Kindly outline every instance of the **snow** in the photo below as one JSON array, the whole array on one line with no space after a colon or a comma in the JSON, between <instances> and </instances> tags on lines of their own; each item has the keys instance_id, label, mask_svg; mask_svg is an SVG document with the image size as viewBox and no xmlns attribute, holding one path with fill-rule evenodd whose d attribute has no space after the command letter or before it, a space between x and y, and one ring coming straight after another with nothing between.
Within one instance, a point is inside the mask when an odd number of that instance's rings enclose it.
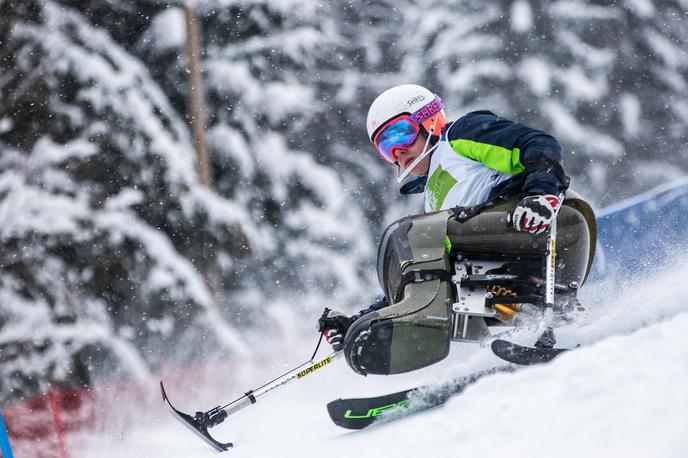
<instances>
[{"instance_id":1,"label":"snow","mask_svg":"<svg viewBox=\"0 0 688 458\"><path fill-rule=\"evenodd\" d=\"M612 19L620 18L620 12L610 7L602 6L598 6L592 3L581 1L572 2L568 0L560 0L550 4L550 11L553 15L571 19L605 20Z\"/></svg>"},{"instance_id":2,"label":"snow","mask_svg":"<svg viewBox=\"0 0 688 458\"><path fill-rule=\"evenodd\" d=\"M642 112L641 107L641 103L638 97L634 94L626 93L620 97L620 111L624 134L629 137L637 137L642 133L641 116Z\"/></svg>"},{"instance_id":3,"label":"snow","mask_svg":"<svg viewBox=\"0 0 688 458\"><path fill-rule=\"evenodd\" d=\"M624 3L626 7L637 15L642 18L649 18L653 16L656 12L654 3L650 0L625 0Z\"/></svg>"},{"instance_id":4,"label":"snow","mask_svg":"<svg viewBox=\"0 0 688 458\"><path fill-rule=\"evenodd\" d=\"M238 163L241 174L248 177L254 173L254 159L249 146L245 139L239 132L224 125L212 126L208 133L208 141L209 145L214 151L218 151L220 156L227 156Z\"/></svg>"},{"instance_id":5,"label":"snow","mask_svg":"<svg viewBox=\"0 0 688 458\"><path fill-rule=\"evenodd\" d=\"M334 398L381 394L423 383L432 383L500 364L487 348L468 344L454 344L449 358L433 367L407 374L387 377L373 376L363 378L350 372L343 359L314 375L258 400L257 404L237 413L212 431L215 437L237 443L230 453L236 458L274 456L299 457L327 451L327 457L382 456L450 458L481 455L517 457L548 456L560 457L607 456L679 458L688 446L688 415L688 392L681 381L688 379L688 312L686 279L688 264L684 260L671 271L662 271L641 283L618 280L583 288L584 301L592 306L590 316L581 322L560 328L557 334L562 345L584 344L580 349L564 354L549 364L525 368L515 373L488 375L440 408L357 432L341 430L329 422L324 405ZM170 417L163 416L110 434L72 438L85 457L107 446L111 457L145 456L156 457L214 457L216 453ZM170 393L178 408L189 410L201 406ZM533 335L519 331L514 340L528 341ZM242 388L231 383L229 391L239 396ZM263 375L266 379L278 371L273 367Z\"/></svg>"},{"instance_id":6,"label":"snow","mask_svg":"<svg viewBox=\"0 0 688 458\"><path fill-rule=\"evenodd\" d=\"M523 82L529 86L531 91L538 95L544 95L550 92L552 76L551 68L545 60L534 57L524 59L519 67L519 73Z\"/></svg>"},{"instance_id":7,"label":"snow","mask_svg":"<svg viewBox=\"0 0 688 458\"><path fill-rule=\"evenodd\" d=\"M572 53L575 62L586 65L593 69L610 70L617 58L612 48L600 48L592 46L584 41L578 36L570 31L560 29L557 33L557 40Z\"/></svg>"},{"instance_id":8,"label":"snow","mask_svg":"<svg viewBox=\"0 0 688 458\"><path fill-rule=\"evenodd\" d=\"M155 46L162 50L166 50L170 48L183 48L186 44L186 22L184 12L181 8L169 8L159 14L154 18L150 27L150 32L152 35Z\"/></svg>"},{"instance_id":9,"label":"snow","mask_svg":"<svg viewBox=\"0 0 688 458\"><path fill-rule=\"evenodd\" d=\"M557 73L556 77L563 85L565 89L565 94L566 98L573 102L588 101L593 101L602 99L609 91L608 85L606 80L602 78L595 78L585 74L582 68L575 65Z\"/></svg>"},{"instance_id":10,"label":"snow","mask_svg":"<svg viewBox=\"0 0 688 458\"><path fill-rule=\"evenodd\" d=\"M511 28L516 32L522 33L526 32L533 27L533 17L532 9L527 1L523 0L518 0L512 4L511 11Z\"/></svg>"},{"instance_id":11,"label":"snow","mask_svg":"<svg viewBox=\"0 0 688 458\"><path fill-rule=\"evenodd\" d=\"M673 111L678 118L686 122L688 122L688 102L684 101L679 101L673 106L672 107Z\"/></svg>"},{"instance_id":12,"label":"snow","mask_svg":"<svg viewBox=\"0 0 688 458\"><path fill-rule=\"evenodd\" d=\"M248 349L236 329L232 328L220 312L210 290L202 276L194 267L190 261L178 254L170 240L157 231L138 221L133 214L125 212L109 212L96 215L94 219L96 225L110 230L110 237L129 238L138 242L145 248L145 252L156 254L155 265L146 281L146 287L154 293L165 289L171 297L178 297L180 301L188 297L192 299L205 308L205 313L201 318L215 334L219 342L224 348L231 349L244 356L248 355Z\"/></svg>"},{"instance_id":13,"label":"snow","mask_svg":"<svg viewBox=\"0 0 688 458\"><path fill-rule=\"evenodd\" d=\"M240 6L247 9L252 6L267 8L272 12L287 13L285 14L293 13L296 9L303 14L312 14L317 9L317 5L305 2L301 0L189 0L185 2L201 11L226 8L234 6Z\"/></svg>"},{"instance_id":14,"label":"snow","mask_svg":"<svg viewBox=\"0 0 688 458\"><path fill-rule=\"evenodd\" d=\"M150 136L150 148L167 162L167 173L172 181L194 182L190 140L182 122L178 119L165 95L150 77L148 70L141 63L119 47L113 46L110 38L104 31L91 28L85 20L50 3L45 4L49 34L43 38L45 50L49 53L51 59L64 67L73 69L80 82L87 83L97 81L97 85L83 91L80 97L87 100L97 112L109 108L129 115L135 124L144 128ZM42 37L45 33L43 28L21 24L16 27L15 33L29 37L35 35ZM76 30L76 37L69 36L61 30L68 24ZM76 40L84 43L84 47L70 46ZM169 121L172 136L163 121ZM134 155L137 149L132 147L130 154Z\"/></svg>"},{"instance_id":15,"label":"snow","mask_svg":"<svg viewBox=\"0 0 688 458\"><path fill-rule=\"evenodd\" d=\"M475 86L477 81L481 78L490 77L497 79L506 80L512 71L508 65L499 59L486 59L481 62L470 66L465 66L461 67L444 82L446 86L452 90L459 91L466 91Z\"/></svg>"},{"instance_id":16,"label":"snow","mask_svg":"<svg viewBox=\"0 0 688 458\"><path fill-rule=\"evenodd\" d=\"M566 111L561 103L552 100L542 104L542 108L549 118L550 122L559 133L558 137L563 140L574 142L581 138L587 138L586 144L588 147L587 153L608 160L621 157L624 152L624 148L622 144L610 136L598 131L593 127L583 125Z\"/></svg>"},{"instance_id":17,"label":"snow","mask_svg":"<svg viewBox=\"0 0 688 458\"><path fill-rule=\"evenodd\" d=\"M86 205L87 199L86 193L77 193L73 196L62 194L54 194L42 187L33 184L31 174L36 173L36 169L28 171L26 176L8 170L0 174L0 189L10 197L0 202L0 216L4 222L0 230L0 236L6 239L13 237L19 237L30 232L49 234L75 234L78 240L83 229L79 221L85 220L90 216ZM64 188L71 182L63 177L61 183Z\"/></svg>"},{"instance_id":18,"label":"snow","mask_svg":"<svg viewBox=\"0 0 688 458\"><path fill-rule=\"evenodd\" d=\"M84 159L97 153L95 145L92 144L83 139L78 139L67 143L63 145L58 145L46 136L39 139L36 143L32 152L29 164L32 168L37 167L44 167L50 165L56 165L66 161L71 158Z\"/></svg>"},{"instance_id":19,"label":"snow","mask_svg":"<svg viewBox=\"0 0 688 458\"><path fill-rule=\"evenodd\" d=\"M132 376L140 378L151 374L145 362L129 343L115 335L107 319L96 315L102 308L102 304L88 304L93 300L87 300L82 305L88 312L82 312L82 319L75 325L64 325L57 328L52 321L55 315L54 306L46 301L30 301L15 293L9 288L2 288L0 292L0 299L4 305L6 314L22 317L22 324L4 330L0 339L0 347L15 342L24 342L28 345L41 345L48 341L52 343L44 353L33 353L24 359L7 360L3 363L6 370L19 370L28 366L37 372L46 371L51 361L68 361L68 356L75 351L94 343L107 343L108 347L121 363L125 371ZM57 278L53 281L55 289L66 295L66 288ZM65 364L55 366L56 375L60 375L69 370ZM46 269L52 273L51 266L55 261L46 261Z\"/></svg>"},{"instance_id":20,"label":"snow","mask_svg":"<svg viewBox=\"0 0 688 458\"><path fill-rule=\"evenodd\" d=\"M271 242L269 235L265 229L253 223L246 208L230 200L223 198L208 188L203 186L196 186L183 196L182 201L183 208L189 215L193 214L193 206L197 205L206 211L211 222L218 223L223 223L230 227L242 227L250 245L257 247L267 248Z\"/></svg>"},{"instance_id":21,"label":"snow","mask_svg":"<svg viewBox=\"0 0 688 458\"><path fill-rule=\"evenodd\" d=\"M221 59L209 59L206 64L208 84L228 93L241 93L245 102L245 106L233 108L243 115L253 117L257 113L264 114L274 124L288 120L291 115L307 112L313 110L313 90L305 85L294 84L294 82L287 83L273 82L259 85L252 79L250 66L245 62L232 61L224 54Z\"/></svg>"},{"instance_id":22,"label":"snow","mask_svg":"<svg viewBox=\"0 0 688 458\"><path fill-rule=\"evenodd\" d=\"M683 45L679 46L674 45L671 39L652 30L646 29L644 32L647 38L648 43L654 52L656 54L664 61L665 65L671 69L684 68L688 65L688 54Z\"/></svg>"},{"instance_id":23,"label":"snow","mask_svg":"<svg viewBox=\"0 0 688 458\"><path fill-rule=\"evenodd\" d=\"M0 87L10 90L0 122L0 234L6 254L0 288L3 376L11 393L19 373L43 390L48 380L80 383L70 362L81 349L101 349L116 361L87 360L95 369L88 382L124 376L146 381L156 401L158 359L155 334L183 336L183 343L165 355L212 342L240 367L215 370L208 383L170 386L181 409L191 410L233 397L286 369L282 361L300 361L311 349L314 311L325 306L353 309L373 289L374 237L387 223L420 207L419 195L405 201L388 189L395 173L370 153L360 115L374 92L405 81L428 84L445 98L450 118L460 116L467 107L489 109L514 119L530 115L577 155L564 157L595 199L609 200L686 173L680 142L688 122L685 35L674 7L647 0L623 0L618 6L595 1L432 2L359 7L298 0L191 0L207 28L203 61L210 114L209 144L220 188L216 194L198 183L189 129L184 114L184 12L171 6L154 16L141 36L118 17L96 17L52 0L35 2L40 21L9 8L8 51L11 55ZM597 307L592 323L560 330L561 344L591 344L546 366L487 378L441 409L361 433L346 433L331 425L322 406L333 397L383 393L496 365L486 348L456 344L449 359L425 371L388 378L355 376L343 363L272 396L226 421L215 433L237 442L236 456L327 454L456 456L465 453L503 452L505 456L532 456L535 448L557 444L556 455L582 454L675 456L688 445L676 433L685 428L686 397L676 389L685 378L685 266L671 273L659 272L633 289L609 283L584 292ZM73 456L151 456L211 456L209 450L164 413L157 402L143 416L137 399L121 398L104 413L105 429L69 438ZM200 231L221 232L217 246L233 245L235 229L245 237L255 257L241 260L230 248L217 254L217 264L234 286L217 302L195 262L201 254L184 252L182 239L200 218ZM124 241L138 248L129 261L115 259L116 265L140 271L121 277L135 298L125 303L74 279L97 277L96 266L78 263L80 255L122 256ZM101 163L119 179L83 177ZM151 215L164 202L184 214ZM267 203L279 207L274 224L265 224ZM117 2L97 2L117 16ZM633 177L634 183L615 189L620 177ZM76 247L73 264L59 257ZM534 433L543 425L549 425L552 437ZM641 145L650 132L655 151ZM152 318L158 305L166 307L162 318ZM157 304L161 290L173 304ZM228 19L212 10L233 11ZM202 309L189 320L192 307Z\"/></svg>"},{"instance_id":24,"label":"snow","mask_svg":"<svg viewBox=\"0 0 688 458\"><path fill-rule=\"evenodd\" d=\"M13 123L11 119L5 117L0 119L0 133L4 133L11 130L13 127Z\"/></svg>"}]
</instances>

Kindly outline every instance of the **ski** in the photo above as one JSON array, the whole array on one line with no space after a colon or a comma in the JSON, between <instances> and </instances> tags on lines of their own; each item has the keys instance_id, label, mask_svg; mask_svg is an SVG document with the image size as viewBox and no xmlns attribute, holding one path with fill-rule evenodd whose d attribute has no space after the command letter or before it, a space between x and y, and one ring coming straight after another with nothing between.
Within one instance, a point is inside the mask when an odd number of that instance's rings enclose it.
<instances>
[{"instance_id":1,"label":"ski","mask_svg":"<svg viewBox=\"0 0 688 458\"><path fill-rule=\"evenodd\" d=\"M549 362L560 354L568 350L563 348L539 347L530 347L521 345L501 339L498 339L492 342L491 347L494 354L500 358L508 362L519 365L530 365Z\"/></svg>"},{"instance_id":2,"label":"ski","mask_svg":"<svg viewBox=\"0 0 688 458\"><path fill-rule=\"evenodd\" d=\"M435 407L445 403L451 397L461 392L484 376L502 372L512 372L516 369L512 366L500 366L453 379L440 387L428 386L421 386L385 395L362 398L337 399L328 403L327 408L330 418L336 425L346 429L358 430L366 428L378 420L386 421L403 417Z\"/></svg>"},{"instance_id":3,"label":"ski","mask_svg":"<svg viewBox=\"0 0 688 458\"><path fill-rule=\"evenodd\" d=\"M167 410L181 423L192 431L196 435L213 448L219 451L225 451L234 445L231 443L223 443L218 441L211 437L207 429L223 421L228 416L225 412L218 409L214 409L207 413L199 412L193 417L178 410L172 405L166 393L162 382L160 382L161 393Z\"/></svg>"},{"instance_id":4,"label":"ski","mask_svg":"<svg viewBox=\"0 0 688 458\"><path fill-rule=\"evenodd\" d=\"M409 389L399 392L381 396L366 398L361 398L339 399L332 401L327 404L327 409L331 419L336 425L346 429L352 429L356 430L365 428L374 422L383 412L400 408L407 408L410 403L408 396L415 389Z\"/></svg>"}]
</instances>

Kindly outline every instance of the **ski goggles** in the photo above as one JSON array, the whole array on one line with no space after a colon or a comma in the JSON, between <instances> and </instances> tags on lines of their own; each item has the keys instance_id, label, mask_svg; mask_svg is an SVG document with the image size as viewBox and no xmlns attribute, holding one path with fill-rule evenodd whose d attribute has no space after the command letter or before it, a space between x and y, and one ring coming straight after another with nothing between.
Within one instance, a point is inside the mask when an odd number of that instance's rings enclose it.
<instances>
[{"instance_id":1,"label":"ski goggles","mask_svg":"<svg viewBox=\"0 0 688 458\"><path fill-rule=\"evenodd\" d=\"M420 131L420 126L414 123L408 113L394 118L375 135L374 142L376 148L385 161L392 163L397 161L396 151L411 146L417 138Z\"/></svg>"},{"instance_id":2,"label":"ski goggles","mask_svg":"<svg viewBox=\"0 0 688 458\"><path fill-rule=\"evenodd\" d=\"M373 142L376 148L385 161L392 163L397 161L397 151L411 146L416 140L420 131L420 127L427 121L431 119L443 109L444 105L441 99L436 95L432 102L422 107L412 114L403 113L387 121L378 131L373 138ZM430 127L426 127L426 131L430 131Z\"/></svg>"}]
</instances>

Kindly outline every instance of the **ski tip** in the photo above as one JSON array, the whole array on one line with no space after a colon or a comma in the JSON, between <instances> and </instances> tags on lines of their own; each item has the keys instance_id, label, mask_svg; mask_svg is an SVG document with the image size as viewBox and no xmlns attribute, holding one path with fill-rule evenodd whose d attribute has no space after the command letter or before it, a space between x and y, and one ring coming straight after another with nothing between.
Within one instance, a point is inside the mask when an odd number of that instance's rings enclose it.
<instances>
[{"instance_id":1,"label":"ski tip","mask_svg":"<svg viewBox=\"0 0 688 458\"><path fill-rule=\"evenodd\" d=\"M353 404L355 404L361 400L343 399L342 398L329 402L327 406L328 413L333 423L338 426L346 429L355 430L361 430L371 425L376 420L376 416L370 415L370 411L365 414L352 414Z\"/></svg>"},{"instance_id":2,"label":"ski tip","mask_svg":"<svg viewBox=\"0 0 688 458\"><path fill-rule=\"evenodd\" d=\"M366 428L378 420L382 415L398 409L407 409L411 401L408 398L408 394L416 389L414 388L386 395L363 398L338 399L327 403L327 409L331 419L336 425L346 429L358 430Z\"/></svg>"}]
</instances>

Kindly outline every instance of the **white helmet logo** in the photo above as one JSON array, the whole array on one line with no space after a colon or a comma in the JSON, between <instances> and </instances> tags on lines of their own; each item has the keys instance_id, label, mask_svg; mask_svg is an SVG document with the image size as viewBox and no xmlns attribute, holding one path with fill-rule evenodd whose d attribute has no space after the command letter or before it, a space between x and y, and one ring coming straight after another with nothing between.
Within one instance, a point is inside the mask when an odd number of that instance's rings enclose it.
<instances>
[{"instance_id":1,"label":"white helmet logo","mask_svg":"<svg viewBox=\"0 0 688 458\"><path fill-rule=\"evenodd\" d=\"M413 106L414 104L422 101L425 100L425 96L421 95L418 95L407 101L408 106Z\"/></svg>"}]
</instances>

